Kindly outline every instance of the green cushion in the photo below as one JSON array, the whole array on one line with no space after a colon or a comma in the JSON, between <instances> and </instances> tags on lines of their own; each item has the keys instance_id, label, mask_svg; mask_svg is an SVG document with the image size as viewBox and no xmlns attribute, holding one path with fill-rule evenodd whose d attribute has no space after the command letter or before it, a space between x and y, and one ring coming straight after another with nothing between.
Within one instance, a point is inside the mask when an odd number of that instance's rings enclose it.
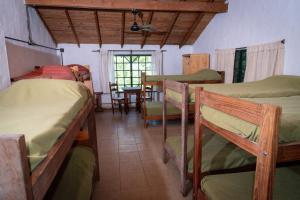
<instances>
[{"instance_id":1,"label":"green cushion","mask_svg":"<svg viewBox=\"0 0 300 200\"><path fill-rule=\"evenodd\" d=\"M193 74L185 75L162 75L146 76L146 81L152 82L151 81L155 82L162 81L165 79L177 81L195 81L214 80L221 80L222 78L218 72L214 70L206 69L202 69L204 70L200 70L200 71Z\"/></svg>"},{"instance_id":2,"label":"green cushion","mask_svg":"<svg viewBox=\"0 0 300 200\"><path fill-rule=\"evenodd\" d=\"M209 200L247 200L252 200L252 191L254 179L254 172L241 172L243 173L223 174L213 175L204 177L201 183L202 190L207 196ZM275 186L273 192L273 200L283 200L287 199L292 200L300 200L300 166L292 166L294 167L277 168L276 171L275 182Z\"/></svg>"},{"instance_id":3,"label":"green cushion","mask_svg":"<svg viewBox=\"0 0 300 200\"><path fill-rule=\"evenodd\" d=\"M148 101L146 103L146 110L147 116L162 116L163 106L163 102L151 101L152 102ZM167 114L170 115L179 115L181 114L181 110L180 110L174 106L170 104L167 104Z\"/></svg>"},{"instance_id":4,"label":"green cushion","mask_svg":"<svg viewBox=\"0 0 300 200\"><path fill-rule=\"evenodd\" d=\"M93 187L93 179L94 171L96 164L95 157L91 149L87 147L75 147L70 155L70 159L68 160L67 165L62 175L58 181L58 183L54 191L52 198L54 200L63 200L67 199L82 200L86 200L90 199L92 193Z\"/></svg>"}]
</instances>

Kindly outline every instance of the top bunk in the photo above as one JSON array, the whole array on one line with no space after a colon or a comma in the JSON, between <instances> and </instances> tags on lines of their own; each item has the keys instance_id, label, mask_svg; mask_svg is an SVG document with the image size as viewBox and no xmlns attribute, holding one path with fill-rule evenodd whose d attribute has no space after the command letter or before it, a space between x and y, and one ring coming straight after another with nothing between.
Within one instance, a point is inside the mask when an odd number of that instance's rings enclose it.
<instances>
[{"instance_id":1,"label":"top bunk","mask_svg":"<svg viewBox=\"0 0 300 200\"><path fill-rule=\"evenodd\" d=\"M224 72L220 72L213 70L208 69L204 69L200 71L193 74L183 75L147 75L143 72L141 76L143 85L144 84L151 85L161 85L164 79L165 80L166 79L180 82L193 83L223 83L224 81Z\"/></svg>"},{"instance_id":2,"label":"top bunk","mask_svg":"<svg viewBox=\"0 0 300 200\"><path fill-rule=\"evenodd\" d=\"M188 103L195 103L195 87L201 87L208 91L217 93L229 96L243 98L252 98L275 97L282 97L287 96L300 95L300 76L281 75L274 76L258 81L243 83L218 84L217 85L213 84L190 84L188 87ZM181 102L182 97L181 92L176 91L168 88L168 85L175 84L171 81L167 81L170 83L166 86L166 95L171 98L177 101L177 102ZM180 83L176 84L180 86Z\"/></svg>"},{"instance_id":3,"label":"top bunk","mask_svg":"<svg viewBox=\"0 0 300 200\"><path fill-rule=\"evenodd\" d=\"M40 79L30 79L19 81L0 93L0 171L1 175L0 186L0 196L6 199L42 199L45 193L50 185L81 127L87 121L89 125L89 133L91 138L96 136L90 135L95 133L95 127L91 124L94 118L93 105L90 92L82 83L66 80Z\"/></svg>"}]
</instances>

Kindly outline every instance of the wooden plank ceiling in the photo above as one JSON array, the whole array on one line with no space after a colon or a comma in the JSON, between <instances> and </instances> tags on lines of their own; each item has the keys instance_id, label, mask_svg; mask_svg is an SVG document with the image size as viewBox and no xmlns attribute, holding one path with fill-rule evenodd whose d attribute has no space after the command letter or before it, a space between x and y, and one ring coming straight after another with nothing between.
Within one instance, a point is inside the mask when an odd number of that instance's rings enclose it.
<instances>
[{"instance_id":1,"label":"wooden plank ceiling","mask_svg":"<svg viewBox=\"0 0 300 200\"><path fill-rule=\"evenodd\" d=\"M159 45L162 47L167 44L183 46L193 44L208 24L215 14L227 11L227 4L222 0L155 0L121 0L92 0L75 0L71 1L67 0L24 0L27 5L35 7L55 43L73 43L78 45L83 44L97 44L101 47L102 44L119 44L123 47L124 44L138 44L142 47L145 45ZM149 33L145 32L133 32L129 30L133 22L133 16L131 11L134 7L142 10L144 22L150 24L155 28L156 32ZM137 23L142 24L140 18L137 18Z\"/></svg>"}]
</instances>

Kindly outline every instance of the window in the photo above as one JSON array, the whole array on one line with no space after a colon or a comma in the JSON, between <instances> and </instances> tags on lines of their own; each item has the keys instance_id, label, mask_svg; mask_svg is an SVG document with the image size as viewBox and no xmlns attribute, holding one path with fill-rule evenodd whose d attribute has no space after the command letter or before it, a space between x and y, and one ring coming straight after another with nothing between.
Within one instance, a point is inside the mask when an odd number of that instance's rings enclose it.
<instances>
[{"instance_id":1,"label":"window","mask_svg":"<svg viewBox=\"0 0 300 200\"><path fill-rule=\"evenodd\" d=\"M152 56L150 55L115 55L114 57L114 61L115 79L121 88L124 87L131 87L140 86L141 84L141 72L146 72L147 75L151 75L153 74L152 65Z\"/></svg>"},{"instance_id":2,"label":"window","mask_svg":"<svg viewBox=\"0 0 300 200\"><path fill-rule=\"evenodd\" d=\"M247 50L245 49L237 49L235 52L234 70L233 83L240 83L244 81L244 77L246 68Z\"/></svg>"}]
</instances>

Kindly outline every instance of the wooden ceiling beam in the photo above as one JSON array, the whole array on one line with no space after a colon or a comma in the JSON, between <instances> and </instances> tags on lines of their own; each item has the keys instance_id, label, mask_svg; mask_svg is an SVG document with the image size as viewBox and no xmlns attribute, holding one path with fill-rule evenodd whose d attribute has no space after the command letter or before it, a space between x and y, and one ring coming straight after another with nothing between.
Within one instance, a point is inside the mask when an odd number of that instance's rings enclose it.
<instances>
[{"instance_id":1,"label":"wooden ceiling beam","mask_svg":"<svg viewBox=\"0 0 300 200\"><path fill-rule=\"evenodd\" d=\"M80 46L80 44L79 39L73 24L71 18L67 9L66 8L65 13L67 18L70 26L72 30L74 37L78 46L79 48Z\"/></svg>"},{"instance_id":2,"label":"wooden ceiling beam","mask_svg":"<svg viewBox=\"0 0 300 200\"><path fill-rule=\"evenodd\" d=\"M185 35L181 41L179 45L179 49L180 48L185 45L188 40L194 31L197 27L200 22L203 18L205 14L206 13L200 13L195 20L191 26L187 31Z\"/></svg>"},{"instance_id":3,"label":"wooden ceiling beam","mask_svg":"<svg viewBox=\"0 0 300 200\"><path fill-rule=\"evenodd\" d=\"M121 36L121 48L123 48L125 39L125 11L123 11L122 14L122 21Z\"/></svg>"},{"instance_id":4,"label":"wooden ceiling beam","mask_svg":"<svg viewBox=\"0 0 300 200\"><path fill-rule=\"evenodd\" d=\"M94 11L95 20L97 32L98 38L99 47L101 48L102 44L102 41L100 27L99 23L98 12L96 11Z\"/></svg>"},{"instance_id":5,"label":"wooden ceiling beam","mask_svg":"<svg viewBox=\"0 0 300 200\"><path fill-rule=\"evenodd\" d=\"M147 33L146 31L144 37L142 41L141 48L143 48L146 42L147 38L149 35L148 31ZM148 20L148 24L151 24L152 22L153 17L154 13L153 11L152 11L149 16Z\"/></svg>"},{"instance_id":6,"label":"wooden ceiling beam","mask_svg":"<svg viewBox=\"0 0 300 200\"><path fill-rule=\"evenodd\" d=\"M40 9L35 9L39 17L43 23L49 34L52 40L57 47L57 42L52 32L47 24L40 11L38 10Z\"/></svg>"},{"instance_id":7,"label":"wooden ceiling beam","mask_svg":"<svg viewBox=\"0 0 300 200\"><path fill-rule=\"evenodd\" d=\"M227 12L228 8L228 4L224 2L208 2L186 1L158 1L152 0L144 1L122 0L102 0L84 1L56 0L25 0L25 4L30 6L41 7L45 7L77 9L91 9L102 10L100 9L107 10L132 10L133 8L138 9L144 11L153 11L176 12L197 12L218 13Z\"/></svg>"},{"instance_id":8,"label":"wooden ceiling beam","mask_svg":"<svg viewBox=\"0 0 300 200\"><path fill-rule=\"evenodd\" d=\"M177 20L180 14L180 12L179 12L175 13L175 14L169 27L167 32L163 38L160 44L160 48L162 48L166 43L170 35Z\"/></svg>"}]
</instances>

